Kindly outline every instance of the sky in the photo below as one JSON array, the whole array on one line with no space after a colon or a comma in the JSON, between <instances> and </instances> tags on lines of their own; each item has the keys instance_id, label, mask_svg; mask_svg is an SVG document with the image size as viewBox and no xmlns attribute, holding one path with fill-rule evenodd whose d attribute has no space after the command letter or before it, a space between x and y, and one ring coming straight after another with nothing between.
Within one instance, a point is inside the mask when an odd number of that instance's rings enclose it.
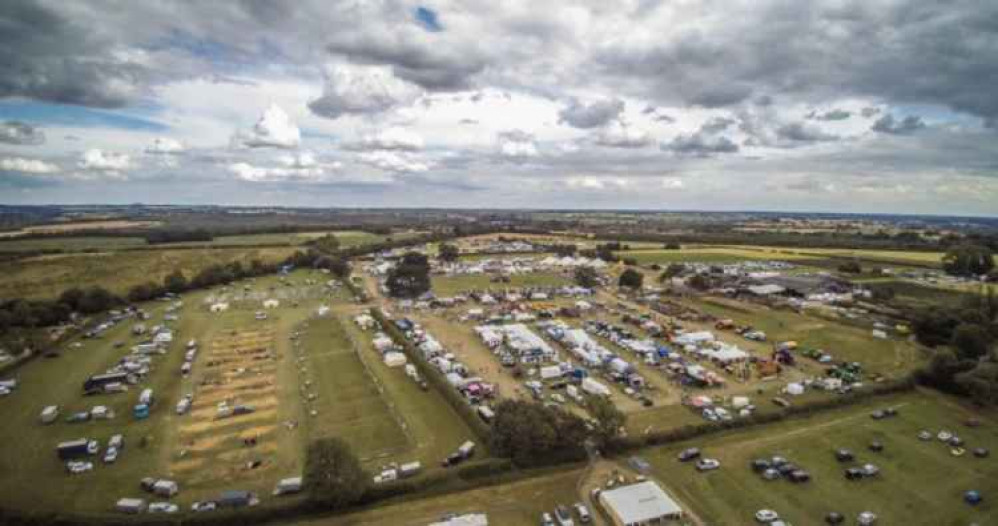
<instances>
[{"instance_id":1,"label":"sky","mask_svg":"<svg viewBox=\"0 0 998 526\"><path fill-rule=\"evenodd\" d=\"M3 0L0 4L0 204L193 204L367 207L762 210L998 215L998 3L993 0L912 1L688 0L671 1L381 0L219 1Z\"/></svg>"}]
</instances>

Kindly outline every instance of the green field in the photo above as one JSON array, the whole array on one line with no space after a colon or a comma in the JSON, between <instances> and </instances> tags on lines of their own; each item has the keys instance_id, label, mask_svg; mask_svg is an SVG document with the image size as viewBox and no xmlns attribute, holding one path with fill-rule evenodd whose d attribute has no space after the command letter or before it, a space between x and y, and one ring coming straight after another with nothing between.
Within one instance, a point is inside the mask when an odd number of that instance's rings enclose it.
<instances>
[{"instance_id":1,"label":"green field","mask_svg":"<svg viewBox=\"0 0 998 526\"><path fill-rule=\"evenodd\" d=\"M857 327L817 317L784 310L777 310L750 304L738 304L722 300L707 299L693 302L694 306L718 317L733 319L736 324L749 325L766 333L769 342L786 341L797 341L802 348L811 347L821 349L833 355L836 360L857 361L862 363L867 373L876 372L889 377L902 375L921 364L925 358L914 345L906 340L892 339L885 340L873 338L869 328ZM801 363L807 366L815 363L801 357Z\"/></svg>"},{"instance_id":2,"label":"green field","mask_svg":"<svg viewBox=\"0 0 998 526\"><path fill-rule=\"evenodd\" d=\"M254 258L266 262L277 262L291 255L295 249L290 248L200 249L152 250L38 256L10 261L0 262L0 297L51 298L72 287L102 286L118 294L125 294L130 287L148 281L161 282L166 275L178 268L190 277L209 265L239 261L248 265Z\"/></svg>"},{"instance_id":3,"label":"green field","mask_svg":"<svg viewBox=\"0 0 998 526\"><path fill-rule=\"evenodd\" d=\"M961 458L953 457L940 441L922 442L915 436L921 428L936 432L944 428L956 433L971 447L998 448L995 414L986 415L986 425L972 430L961 423L973 413L947 397L933 393L917 392L877 399L858 406L823 413L805 420L793 420L740 432L735 431L707 438L644 451L640 454L654 465L653 474L709 524L752 524L755 511L765 508L774 510L792 524L820 524L830 510L844 514L851 525L861 511L871 510L881 518L878 524L941 525L994 524L998 517L998 508L987 498L998 490L998 465L991 459L977 459L968 453ZM813 478L809 483L796 485L784 480L765 481L749 469L750 460L781 455L809 471ZM849 448L861 463L872 462L882 470L879 479L850 481L843 477L844 466L832 456L836 448ZM701 447L705 456L718 459L723 466L716 472L698 473L691 464L681 464L674 458L678 451L691 446ZM869 417L870 410L890 406L899 407L899 417L876 421ZM973 488L985 494L985 503L975 508L963 503L962 493ZM875 439L886 446L882 453L870 452L866 446Z\"/></svg>"},{"instance_id":4,"label":"green field","mask_svg":"<svg viewBox=\"0 0 998 526\"><path fill-rule=\"evenodd\" d=\"M735 247L701 247L693 246L683 248L679 250L647 249L620 251L615 253L622 258L633 258L641 265L680 263L687 262L726 264L749 260L781 260L805 264L812 257L805 255L793 254Z\"/></svg>"},{"instance_id":5,"label":"green field","mask_svg":"<svg viewBox=\"0 0 998 526\"><path fill-rule=\"evenodd\" d=\"M13 238L0 240L0 253L9 252L13 253L22 252L47 251L73 252L94 251L104 251L147 246L145 239L141 237L93 236L82 236L78 237L47 237L27 239L21 239Z\"/></svg>"},{"instance_id":6,"label":"green field","mask_svg":"<svg viewBox=\"0 0 998 526\"><path fill-rule=\"evenodd\" d=\"M540 272L536 273L512 275L509 283L491 283L489 275L432 276L432 291L439 296L451 296L463 292L474 290L484 290L489 289L500 290L508 288L561 286L571 284L571 279L555 273Z\"/></svg>"}]
</instances>

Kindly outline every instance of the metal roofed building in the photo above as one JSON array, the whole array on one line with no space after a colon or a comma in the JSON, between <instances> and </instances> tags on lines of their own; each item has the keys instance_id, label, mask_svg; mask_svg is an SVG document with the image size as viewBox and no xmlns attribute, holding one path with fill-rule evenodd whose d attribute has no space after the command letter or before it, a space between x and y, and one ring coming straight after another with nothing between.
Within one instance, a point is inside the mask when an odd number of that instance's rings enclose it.
<instances>
[{"instance_id":1,"label":"metal roofed building","mask_svg":"<svg viewBox=\"0 0 998 526\"><path fill-rule=\"evenodd\" d=\"M601 492L599 498L601 503L605 507L615 526L640 526L666 523L665 521L682 517L683 512L679 505L653 481L646 481Z\"/></svg>"}]
</instances>

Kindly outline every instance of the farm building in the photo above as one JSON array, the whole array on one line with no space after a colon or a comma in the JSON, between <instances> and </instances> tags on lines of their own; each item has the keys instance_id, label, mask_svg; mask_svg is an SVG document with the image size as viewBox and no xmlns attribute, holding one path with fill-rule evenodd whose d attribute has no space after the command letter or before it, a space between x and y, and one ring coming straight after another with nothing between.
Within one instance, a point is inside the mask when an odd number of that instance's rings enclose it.
<instances>
[{"instance_id":1,"label":"farm building","mask_svg":"<svg viewBox=\"0 0 998 526\"><path fill-rule=\"evenodd\" d=\"M678 504L653 481L646 481L605 491L600 494L599 498L615 526L639 526L655 524L663 524L670 520L681 518L683 513Z\"/></svg>"}]
</instances>

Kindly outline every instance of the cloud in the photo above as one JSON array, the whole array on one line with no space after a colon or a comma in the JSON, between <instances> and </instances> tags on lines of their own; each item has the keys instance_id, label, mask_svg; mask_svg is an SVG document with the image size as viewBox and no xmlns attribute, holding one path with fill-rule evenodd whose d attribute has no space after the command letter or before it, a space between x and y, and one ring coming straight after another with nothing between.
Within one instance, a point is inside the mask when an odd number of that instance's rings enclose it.
<instances>
[{"instance_id":1,"label":"cloud","mask_svg":"<svg viewBox=\"0 0 998 526\"><path fill-rule=\"evenodd\" d=\"M607 125L597 134L595 142L599 145L608 147L619 148L641 148L651 145L654 141L650 133L635 126L620 120L611 122Z\"/></svg>"},{"instance_id":2,"label":"cloud","mask_svg":"<svg viewBox=\"0 0 998 526\"><path fill-rule=\"evenodd\" d=\"M849 119L851 117L852 113L848 111L840 109L834 109L823 113L812 112L808 114L807 118L822 121L840 121Z\"/></svg>"},{"instance_id":3,"label":"cloud","mask_svg":"<svg viewBox=\"0 0 998 526\"><path fill-rule=\"evenodd\" d=\"M622 100L614 98L597 99L586 102L581 101L576 98L572 98L566 107L558 112L559 122L568 124L573 127L586 129L600 127L619 117L623 111L625 105Z\"/></svg>"},{"instance_id":4,"label":"cloud","mask_svg":"<svg viewBox=\"0 0 998 526\"><path fill-rule=\"evenodd\" d=\"M314 114L323 117L334 119L347 115L365 115L382 113L394 108L411 104L420 96L421 90L412 84L396 77L388 67L378 66L362 66L347 64L331 65L326 69L324 91L321 97L310 102L308 106Z\"/></svg>"},{"instance_id":5,"label":"cloud","mask_svg":"<svg viewBox=\"0 0 998 526\"><path fill-rule=\"evenodd\" d=\"M424 142L421 136L414 132L400 127L391 127L374 134L366 135L361 142L361 146L366 149L381 150L417 151L423 149Z\"/></svg>"},{"instance_id":6,"label":"cloud","mask_svg":"<svg viewBox=\"0 0 998 526\"><path fill-rule=\"evenodd\" d=\"M881 109L877 107L864 107L861 111L861 115L866 118L869 118L881 112Z\"/></svg>"},{"instance_id":7,"label":"cloud","mask_svg":"<svg viewBox=\"0 0 998 526\"><path fill-rule=\"evenodd\" d=\"M4 121L0 123L0 143L19 145L39 145L45 143L45 135L41 130L29 124L18 121Z\"/></svg>"},{"instance_id":8,"label":"cloud","mask_svg":"<svg viewBox=\"0 0 998 526\"><path fill-rule=\"evenodd\" d=\"M103 172L109 175L115 175L133 168L132 158L126 154L112 152L94 148L84 152L77 166L85 170Z\"/></svg>"},{"instance_id":9,"label":"cloud","mask_svg":"<svg viewBox=\"0 0 998 526\"><path fill-rule=\"evenodd\" d=\"M674 178L664 178L662 181L662 185L664 189L671 190L682 190L685 186L684 182L680 179Z\"/></svg>"},{"instance_id":10,"label":"cloud","mask_svg":"<svg viewBox=\"0 0 998 526\"><path fill-rule=\"evenodd\" d=\"M253 148L264 148L268 147L288 149L293 149L298 147L301 141L300 129L293 123L287 113L276 104L271 104L253 127L249 130L237 132L233 137L232 142L238 146Z\"/></svg>"},{"instance_id":11,"label":"cloud","mask_svg":"<svg viewBox=\"0 0 998 526\"><path fill-rule=\"evenodd\" d=\"M184 145L179 141L171 138L157 137L153 143L145 148L145 152L149 154L166 155L171 155L183 153L185 149Z\"/></svg>"},{"instance_id":12,"label":"cloud","mask_svg":"<svg viewBox=\"0 0 998 526\"><path fill-rule=\"evenodd\" d=\"M926 127L920 116L911 115L907 116L900 120L895 120L891 114L886 114L875 122L872 126L871 130L882 133L897 135L908 135Z\"/></svg>"},{"instance_id":13,"label":"cloud","mask_svg":"<svg viewBox=\"0 0 998 526\"><path fill-rule=\"evenodd\" d=\"M385 171L401 173L418 173L427 172L430 168L429 164L420 160L409 154L402 152L380 150L378 151L361 153L358 157L359 161Z\"/></svg>"},{"instance_id":14,"label":"cloud","mask_svg":"<svg viewBox=\"0 0 998 526\"><path fill-rule=\"evenodd\" d=\"M629 181L621 177L609 177L584 176L580 177L571 177L566 180L566 184L569 188L589 190L603 190L612 188L619 189L623 189L629 186Z\"/></svg>"},{"instance_id":15,"label":"cloud","mask_svg":"<svg viewBox=\"0 0 998 526\"><path fill-rule=\"evenodd\" d=\"M709 134L715 134L723 131L736 122L734 119L723 117L713 117L702 125L700 129L702 133Z\"/></svg>"},{"instance_id":16,"label":"cloud","mask_svg":"<svg viewBox=\"0 0 998 526\"><path fill-rule=\"evenodd\" d=\"M249 182L273 182L296 181L313 181L318 179L324 172L318 168L299 169L275 167L264 167L252 165L245 162L239 162L228 165L228 170L237 176L238 179Z\"/></svg>"},{"instance_id":17,"label":"cloud","mask_svg":"<svg viewBox=\"0 0 998 526\"><path fill-rule=\"evenodd\" d=\"M792 122L781 126L776 129L776 134L778 138L794 142L818 142L839 140L838 136L824 132L819 127L801 122Z\"/></svg>"},{"instance_id":18,"label":"cloud","mask_svg":"<svg viewBox=\"0 0 998 526\"><path fill-rule=\"evenodd\" d=\"M739 146L728 138L723 136L714 138L706 136L704 133L698 132L693 134L681 134L674 138L671 142L662 144L661 149L685 156L706 157L727 153L735 153L739 151Z\"/></svg>"},{"instance_id":19,"label":"cloud","mask_svg":"<svg viewBox=\"0 0 998 526\"><path fill-rule=\"evenodd\" d=\"M278 158L278 161L289 168L305 169L317 167L319 164L313 152L303 151L295 154L283 155Z\"/></svg>"},{"instance_id":20,"label":"cloud","mask_svg":"<svg viewBox=\"0 0 998 526\"><path fill-rule=\"evenodd\" d=\"M51 174L59 171L61 169L57 165L39 160L35 159L13 157L11 158L4 158L0 159L0 171L35 174Z\"/></svg>"},{"instance_id":21,"label":"cloud","mask_svg":"<svg viewBox=\"0 0 998 526\"><path fill-rule=\"evenodd\" d=\"M515 160L522 160L537 157L540 155L536 142L533 135L518 129L514 129L498 133L496 137L498 153L503 157Z\"/></svg>"}]
</instances>

